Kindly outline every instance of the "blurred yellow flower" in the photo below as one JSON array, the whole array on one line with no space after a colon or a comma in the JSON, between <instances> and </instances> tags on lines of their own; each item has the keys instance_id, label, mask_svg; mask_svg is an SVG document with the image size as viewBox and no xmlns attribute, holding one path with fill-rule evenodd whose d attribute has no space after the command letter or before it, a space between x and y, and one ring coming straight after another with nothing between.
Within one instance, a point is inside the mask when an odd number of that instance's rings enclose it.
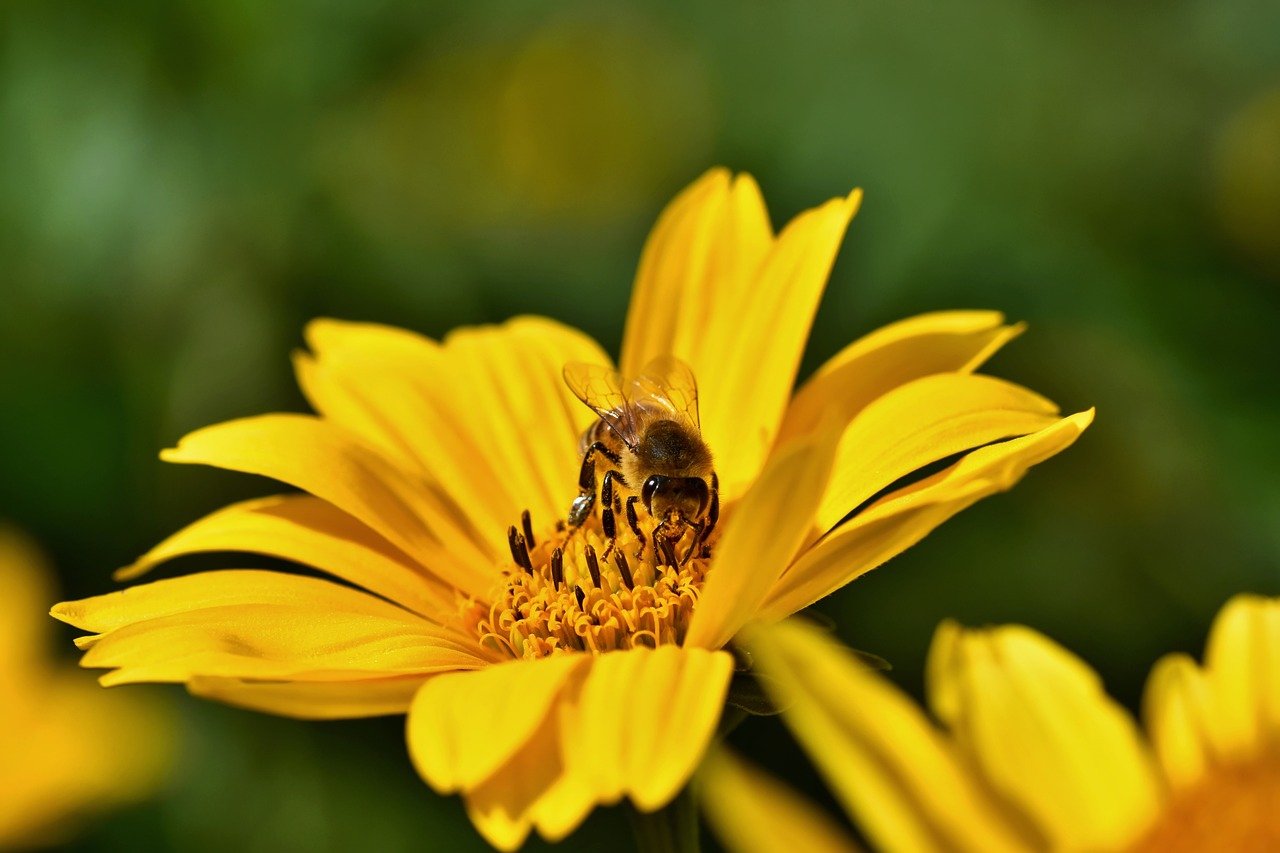
<instances>
[{"instance_id":1,"label":"blurred yellow flower","mask_svg":"<svg viewBox=\"0 0 1280 853\"><path fill-rule=\"evenodd\" d=\"M32 544L12 528L0 524L0 683L0 849L41 846L67 840L82 819L93 813L145 797L156 788L169 762L171 731L169 718L145 696L104 693L82 672L54 661L49 653L52 640L44 611L54 599L49 570Z\"/></svg>"},{"instance_id":2,"label":"blurred yellow flower","mask_svg":"<svg viewBox=\"0 0 1280 853\"><path fill-rule=\"evenodd\" d=\"M546 839L563 838L598 804L629 798L640 811L658 810L681 790L702 757L720 716L734 665L725 646L752 617L782 618L882 564L970 503L1012 486L1029 467L1069 446L1091 420L1091 411L1063 418L1052 403L1027 390L973 371L1020 330L992 311L924 315L877 331L841 351L792 397L792 387L812 318L859 193L807 210L775 236L755 181L715 169L680 195L661 216L642 257L622 348L621 371L633 376L654 357L672 352L691 365L699 380L703 435L715 456L724 513L707 549L677 566L654 564L654 549L630 564L637 542L625 525L610 561L598 517L568 531L563 520L577 489L580 436L595 418L568 390L560 375L567 361L608 364L607 354L584 334L542 318L518 318L500 326L457 330L440 343L389 327L320 320L306 330L311 352L296 357L299 382L319 416L274 413L195 431L162 458L268 476L307 492L232 505L180 531L119 574L132 579L168 558L199 551L252 551L313 566L350 584L267 571L220 571L167 580L55 608L53 615L86 630L84 666L108 668L102 683L183 682L195 694L279 714L316 718L408 713L408 748L421 775L439 792L461 792L475 825L494 846L515 849L535 826Z\"/></svg>"},{"instance_id":3,"label":"blurred yellow flower","mask_svg":"<svg viewBox=\"0 0 1280 853\"><path fill-rule=\"evenodd\" d=\"M1223 607L1210 633L1203 668L1181 653L1163 658L1151 672L1144 699L1145 739L1127 712L1106 695L1096 674L1075 656L1038 633L1019 625L972 631L944 622L934 639L928 662L928 698L941 730L906 696L817 629L796 619L749 632L749 646L788 724L822 773L841 804L878 850L1264 851L1280 849L1280 600L1242 594ZM766 839L785 829L795 849L840 849L817 845L833 837L847 844L819 812L725 751L710 756L701 775L709 817L727 844L736 851L768 850ZM773 796L769 810L747 805Z\"/></svg>"}]
</instances>

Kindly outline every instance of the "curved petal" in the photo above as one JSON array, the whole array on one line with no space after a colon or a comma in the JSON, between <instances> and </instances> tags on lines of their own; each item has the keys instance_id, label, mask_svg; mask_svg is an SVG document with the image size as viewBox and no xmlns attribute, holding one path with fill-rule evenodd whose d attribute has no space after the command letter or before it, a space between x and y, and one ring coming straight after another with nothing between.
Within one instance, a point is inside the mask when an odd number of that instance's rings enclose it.
<instances>
[{"instance_id":1,"label":"curved petal","mask_svg":"<svg viewBox=\"0 0 1280 853\"><path fill-rule=\"evenodd\" d=\"M1034 434L974 450L948 470L871 506L800 554L769 593L762 612L767 618L778 619L802 609L880 565L917 542L943 522L984 497L1012 488L1028 469L1068 447L1093 420L1092 409L1063 419Z\"/></svg>"},{"instance_id":2,"label":"curved petal","mask_svg":"<svg viewBox=\"0 0 1280 853\"><path fill-rule=\"evenodd\" d=\"M719 648L729 641L740 627L754 616L775 583L813 530L815 515L827 481L840 432L832 422L827 430L797 441L771 458L763 472L726 521L724 533L715 548L712 563L683 645L688 647Z\"/></svg>"},{"instance_id":3,"label":"curved petal","mask_svg":"<svg viewBox=\"0 0 1280 853\"><path fill-rule=\"evenodd\" d=\"M1106 695L1097 676L1079 659L1041 635L1018 625L968 632L949 622L940 627L928 662L929 692L936 713L952 730L956 740L992 788L1007 803L1017 808L1042 835L1049 849L1121 849L1145 829L1161 809L1161 791L1139 733L1126 711Z\"/></svg>"},{"instance_id":4,"label":"curved petal","mask_svg":"<svg viewBox=\"0 0 1280 853\"><path fill-rule=\"evenodd\" d=\"M751 630L745 638L759 670L771 677L764 683L784 710L782 717L826 779L840 803L879 848L890 850L940 850L989 851L1034 849L993 802L943 736L930 723L915 703L816 627L797 619Z\"/></svg>"},{"instance_id":5,"label":"curved petal","mask_svg":"<svg viewBox=\"0 0 1280 853\"><path fill-rule=\"evenodd\" d=\"M1161 659L1153 669L1148 679L1143 700L1143 709L1148 737L1166 781L1172 789L1187 789L1200 779L1213 761L1214 748L1211 732L1211 701L1202 673L1188 655L1174 654Z\"/></svg>"},{"instance_id":6,"label":"curved petal","mask_svg":"<svg viewBox=\"0 0 1280 853\"><path fill-rule=\"evenodd\" d=\"M163 452L162 459L172 462L207 465L269 477L296 486L336 506L372 528L427 569L456 586L474 594L487 594L493 582L496 553L426 482L413 480L380 454L337 426L312 416L276 414L241 419L201 429L182 438L177 447Z\"/></svg>"},{"instance_id":7,"label":"curved petal","mask_svg":"<svg viewBox=\"0 0 1280 853\"><path fill-rule=\"evenodd\" d=\"M1237 595L1226 604L1215 619L1206 647L1204 667L1206 686L1212 698L1212 736L1223 759L1245 758L1257 754L1280 735L1280 600L1251 595Z\"/></svg>"},{"instance_id":8,"label":"curved petal","mask_svg":"<svg viewBox=\"0 0 1280 853\"><path fill-rule=\"evenodd\" d=\"M824 413L835 411L847 422L878 397L915 379L938 373L973 372L1003 345L1024 331L1024 324L1004 325L1004 315L995 311L947 311L919 315L887 325L855 341L825 363L797 392L789 404L778 438L778 445L817 427Z\"/></svg>"},{"instance_id":9,"label":"curved petal","mask_svg":"<svg viewBox=\"0 0 1280 853\"><path fill-rule=\"evenodd\" d=\"M439 616L456 612L455 595L451 588L432 576L364 524L325 501L308 495L289 495L257 499L230 505L197 521L167 538L130 565L114 573L116 580L133 580L163 562L194 553L235 551L260 554L312 566L400 604L422 615Z\"/></svg>"},{"instance_id":10,"label":"curved petal","mask_svg":"<svg viewBox=\"0 0 1280 853\"><path fill-rule=\"evenodd\" d=\"M424 681L422 676L377 678L349 681L303 682L248 681L240 679L196 676L187 682L187 690L196 696L247 709L298 719L316 720L347 719L406 714L409 710L413 697Z\"/></svg>"},{"instance_id":11,"label":"curved petal","mask_svg":"<svg viewBox=\"0 0 1280 853\"><path fill-rule=\"evenodd\" d=\"M698 783L705 814L720 840L731 853L769 853L789 849L842 852L860 849L846 833L818 808L803 799L792 790L723 749L716 749L708 757L698 774Z\"/></svg>"},{"instance_id":12,"label":"curved petal","mask_svg":"<svg viewBox=\"0 0 1280 853\"><path fill-rule=\"evenodd\" d=\"M1033 433L1055 422L1058 411L1056 405L1024 388L989 376L954 373L933 375L910 382L876 399L848 424L837 452L832 475L816 518L821 531L830 530L856 508L897 481L939 460L1000 440Z\"/></svg>"},{"instance_id":13,"label":"curved petal","mask_svg":"<svg viewBox=\"0 0 1280 853\"><path fill-rule=\"evenodd\" d=\"M107 595L58 605L51 615L96 634L76 641L86 651L82 666L115 670L101 677L104 684L186 681L196 676L267 680L336 681L396 675L418 675L483 666L489 662L478 646L381 599L326 581L267 571L229 570L193 575L141 585Z\"/></svg>"},{"instance_id":14,"label":"curved petal","mask_svg":"<svg viewBox=\"0 0 1280 853\"><path fill-rule=\"evenodd\" d=\"M560 376L565 362L574 361L608 364L608 357L594 341L577 330L544 318L518 317L502 325L458 330L440 344L394 328L325 320L313 321L306 334L316 356L298 355L296 362L300 383L316 410L360 435L405 466L426 476L450 497L454 505L501 548L507 527L525 508L547 523L561 515L573 493L578 438L594 416L569 393Z\"/></svg>"},{"instance_id":15,"label":"curved petal","mask_svg":"<svg viewBox=\"0 0 1280 853\"><path fill-rule=\"evenodd\" d=\"M622 350L622 373L635 376L653 357L671 353L689 363L698 378L702 431L714 454L726 501L741 494L760 470L782 419L816 309L844 233L860 202L860 191L800 214L772 241L759 189L747 175L732 180L725 170L713 170L675 199L659 220L642 257L633 293ZM733 357L732 353L751 352L751 358Z\"/></svg>"},{"instance_id":16,"label":"curved petal","mask_svg":"<svg viewBox=\"0 0 1280 853\"><path fill-rule=\"evenodd\" d=\"M428 681L414 699L407 724L407 741L413 763L424 780L440 793L474 790L524 746L546 718L574 670L589 663L585 655L558 655L539 659L507 661L476 672L448 674Z\"/></svg>"},{"instance_id":17,"label":"curved petal","mask_svg":"<svg viewBox=\"0 0 1280 853\"><path fill-rule=\"evenodd\" d=\"M567 691L560 708L560 774L530 809L529 815L543 837L555 843L573 831L595 805L611 805L627 795L640 811L653 811L669 803L691 778L716 730L732 674L732 657L727 653L660 645L657 649L640 648L597 656L578 674L579 686Z\"/></svg>"}]
</instances>

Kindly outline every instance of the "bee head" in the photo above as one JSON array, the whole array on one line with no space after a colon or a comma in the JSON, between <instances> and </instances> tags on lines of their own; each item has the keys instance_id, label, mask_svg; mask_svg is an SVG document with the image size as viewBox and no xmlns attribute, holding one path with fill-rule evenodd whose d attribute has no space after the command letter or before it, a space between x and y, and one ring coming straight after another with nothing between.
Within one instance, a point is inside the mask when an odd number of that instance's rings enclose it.
<instances>
[{"instance_id":1,"label":"bee head","mask_svg":"<svg viewBox=\"0 0 1280 853\"><path fill-rule=\"evenodd\" d=\"M661 475L651 475L642 485L641 498L650 515L668 527L673 528L701 517L706 511L709 501L709 491L706 481L697 477L669 477Z\"/></svg>"}]
</instances>

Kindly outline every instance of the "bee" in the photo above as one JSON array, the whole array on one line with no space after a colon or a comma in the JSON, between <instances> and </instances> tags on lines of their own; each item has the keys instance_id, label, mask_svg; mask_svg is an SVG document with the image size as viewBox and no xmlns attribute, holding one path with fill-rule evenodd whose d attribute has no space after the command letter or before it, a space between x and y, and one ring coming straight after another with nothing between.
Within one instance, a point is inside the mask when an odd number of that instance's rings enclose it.
<instances>
[{"instance_id":1,"label":"bee","mask_svg":"<svg viewBox=\"0 0 1280 853\"><path fill-rule=\"evenodd\" d=\"M578 528L590 515L595 505L597 464L607 468L600 489L601 523L611 551L616 534L617 516L623 514L640 543L639 557L646 545L636 508L638 500L655 524L652 530L655 550L675 566L675 545L690 529L695 534L681 563L685 562L713 531L719 515L718 482L711 453L700 433L696 380L689 366L673 356L663 356L650 362L637 378L625 379L616 371L596 365L570 362L562 371L568 388L599 417L584 433L580 444L583 458L579 478L580 493L569 510L568 526ZM633 492L622 503L619 488Z\"/></svg>"}]
</instances>

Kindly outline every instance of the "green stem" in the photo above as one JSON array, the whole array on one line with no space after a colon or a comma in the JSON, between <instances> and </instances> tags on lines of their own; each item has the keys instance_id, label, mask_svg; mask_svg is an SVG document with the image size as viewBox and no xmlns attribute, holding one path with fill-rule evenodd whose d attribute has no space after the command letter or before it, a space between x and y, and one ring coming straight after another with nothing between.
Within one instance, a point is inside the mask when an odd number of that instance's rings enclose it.
<instances>
[{"instance_id":1,"label":"green stem","mask_svg":"<svg viewBox=\"0 0 1280 853\"><path fill-rule=\"evenodd\" d=\"M677 798L660 810L648 813L642 812L632 806L628 807L637 848L640 853L698 853L700 846L698 812L692 786L688 786Z\"/></svg>"}]
</instances>

